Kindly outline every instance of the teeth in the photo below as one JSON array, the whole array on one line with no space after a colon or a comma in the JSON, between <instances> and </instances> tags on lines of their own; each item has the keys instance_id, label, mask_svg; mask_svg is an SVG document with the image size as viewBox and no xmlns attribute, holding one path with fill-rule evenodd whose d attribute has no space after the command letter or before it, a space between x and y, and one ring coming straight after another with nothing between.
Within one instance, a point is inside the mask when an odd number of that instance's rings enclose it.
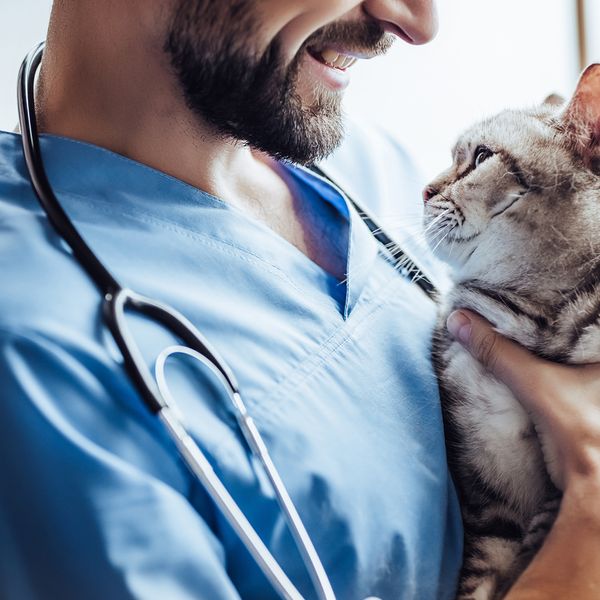
<instances>
[{"instance_id":1,"label":"teeth","mask_svg":"<svg viewBox=\"0 0 600 600\"><path fill-rule=\"evenodd\" d=\"M334 66L336 62L339 58L340 57L339 53L333 50L329 49L322 51L321 55L323 59L328 65L333 66Z\"/></svg>"},{"instance_id":2,"label":"teeth","mask_svg":"<svg viewBox=\"0 0 600 600\"><path fill-rule=\"evenodd\" d=\"M345 70L351 66L355 63L357 59L353 57L343 54L341 54L331 49L327 49L321 52L321 56L326 64L331 67Z\"/></svg>"}]
</instances>

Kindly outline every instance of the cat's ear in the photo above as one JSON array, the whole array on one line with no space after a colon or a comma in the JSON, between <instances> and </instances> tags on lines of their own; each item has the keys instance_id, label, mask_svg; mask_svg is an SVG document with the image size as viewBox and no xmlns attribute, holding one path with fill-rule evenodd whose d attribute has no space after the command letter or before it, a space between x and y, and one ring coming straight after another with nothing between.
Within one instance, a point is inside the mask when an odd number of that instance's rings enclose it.
<instances>
[{"instance_id":1,"label":"cat's ear","mask_svg":"<svg viewBox=\"0 0 600 600\"><path fill-rule=\"evenodd\" d=\"M582 73L573 96L561 116L562 125L570 136L573 147L588 164L600 159L600 64L592 64Z\"/></svg>"},{"instance_id":2,"label":"cat's ear","mask_svg":"<svg viewBox=\"0 0 600 600\"><path fill-rule=\"evenodd\" d=\"M544 100L543 104L553 106L560 106L564 104L565 103L565 99L560 95L555 93L553 93L548 96Z\"/></svg>"}]
</instances>

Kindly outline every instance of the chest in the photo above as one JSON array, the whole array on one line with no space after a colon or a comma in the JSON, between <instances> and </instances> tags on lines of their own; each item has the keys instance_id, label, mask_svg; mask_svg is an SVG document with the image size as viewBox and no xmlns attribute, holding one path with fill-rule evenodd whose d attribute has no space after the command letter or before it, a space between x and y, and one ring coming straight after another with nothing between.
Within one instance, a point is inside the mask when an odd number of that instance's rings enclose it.
<instances>
[{"instance_id":1,"label":"chest","mask_svg":"<svg viewBox=\"0 0 600 600\"><path fill-rule=\"evenodd\" d=\"M595 362L599 356L600 329L596 323L597 302L591 294L576 294L562 305L548 306L531 302L515 295L506 298L501 291L487 292L457 289L455 297L450 299L439 323L437 334L436 366L442 387L442 401L455 475L466 479L474 472L491 489L497 489L526 515L531 515L539 506L547 489L547 469L553 481L558 481L551 458L557 453L553 443L540 426L535 430L529 416L508 388L489 373L459 344L451 340L445 328L445 317L452 307L468 307L483 315L504 335L550 360L574 363ZM549 462L545 463L540 446Z\"/></svg>"},{"instance_id":2,"label":"chest","mask_svg":"<svg viewBox=\"0 0 600 600\"><path fill-rule=\"evenodd\" d=\"M435 308L417 287L398 274L381 255L372 255L366 238L352 238L358 251L348 287L347 312L334 301L322 275L301 253L257 228L220 209L193 216L203 231L194 230L182 217L179 224L132 215L128 243L145 251L124 253L112 230L93 223L87 228L94 246L129 286L149 296L160 298L190 318L235 372L250 413L260 430L340 597L395 597L398 589L406 590L405 598L444 599L453 587L460 558L461 529L456 501L446 468L442 426L436 384L429 358ZM310 598L310 585L272 494L245 447L227 403L205 373L196 373L191 386L177 379L170 385L191 431L249 519L294 581ZM199 491L189 500L217 531L233 578L245 597L266 600L271 592L234 535L207 504ZM141 326L134 332L151 365L167 340ZM352 229L360 235L360 223Z\"/></svg>"},{"instance_id":3,"label":"chest","mask_svg":"<svg viewBox=\"0 0 600 600\"><path fill-rule=\"evenodd\" d=\"M371 594L395 598L398 589L406 589L406 598L441 598L440 590L449 582L441 582L441 562L431 560L430 548L446 549L457 542L448 532L449 504L455 507L446 470L442 428L435 381L429 363L429 340L432 311L414 309L412 289L391 272L383 279L375 279L347 321L327 324L321 320L314 328L307 326L312 317L294 310L303 333L300 350L294 326L283 341L275 333L285 326L273 314L269 332L255 328L238 347L239 357L228 352L230 362L241 377L249 410L261 431L340 597L360 597ZM197 435L206 441L209 430L214 460L255 523L261 524L261 533L285 563L286 570L300 582L305 578L301 564L289 553L288 538L268 488L262 487L260 474L239 443L235 431L206 414L193 424ZM226 547L234 572L248 571L237 550L237 539L227 538ZM460 555L440 550L448 567ZM405 587L406 580L420 582L418 591ZM188 406L185 414L198 414L198 407ZM252 349L247 344L254 338Z\"/></svg>"},{"instance_id":4,"label":"chest","mask_svg":"<svg viewBox=\"0 0 600 600\"><path fill-rule=\"evenodd\" d=\"M243 269L252 277L233 299L225 268L216 270L208 285L212 297L199 293L181 310L190 315L223 355L238 377L246 404L299 511L339 597L397 597L398 589L406 589L405 598L444 598L442 590L451 590L461 552L456 551L460 537L457 508L447 473L436 382L429 361L431 328L436 314L417 287L405 280L379 257L351 315L345 321L332 309L317 308L316 298L307 292L300 294L270 274L241 261L236 270ZM310 588L269 487L242 442L226 402L210 385L203 384L199 390L172 382L193 436L200 440L218 473L284 568L310 598ZM266 599L272 597L233 534L224 528L222 541L232 573L240 573L239 585L245 597ZM417 589L406 588L405 581L419 582Z\"/></svg>"}]
</instances>

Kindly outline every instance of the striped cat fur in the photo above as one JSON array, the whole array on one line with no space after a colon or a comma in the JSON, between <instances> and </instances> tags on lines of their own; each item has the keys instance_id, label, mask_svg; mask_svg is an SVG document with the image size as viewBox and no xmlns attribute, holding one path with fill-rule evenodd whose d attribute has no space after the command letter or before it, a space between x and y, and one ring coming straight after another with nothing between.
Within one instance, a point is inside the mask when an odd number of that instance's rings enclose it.
<instances>
[{"instance_id":1,"label":"striped cat fur","mask_svg":"<svg viewBox=\"0 0 600 600\"><path fill-rule=\"evenodd\" d=\"M447 332L444 324L449 313L457 307L470 308L487 318L499 331L546 359L566 363L600 362L600 65L592 65L583 74L569 103L548 102L534 109L506 111L473 127L462 136L453 150L453 166L433 181L424 192L426 235L435 254L450 265L454 287L443 299L434 345L434 358L441 389L450 467L460 496L465 530L464 564L458 591L459 600L494 600L503 598L542 544L559 508L561 481L552 441L535 426L509 390L481 367Z\"/></svg>"}]
</instances>

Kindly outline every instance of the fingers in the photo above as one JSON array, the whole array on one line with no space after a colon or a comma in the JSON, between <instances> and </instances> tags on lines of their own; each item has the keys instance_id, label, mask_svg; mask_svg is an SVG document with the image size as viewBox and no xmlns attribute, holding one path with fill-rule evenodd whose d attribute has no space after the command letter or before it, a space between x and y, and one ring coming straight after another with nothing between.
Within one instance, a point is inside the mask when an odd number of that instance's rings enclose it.
<instances>
[{"instance_id":1,"label":"fingers","mask_svg":"<svg viewBox=\"0 0 600 600\"><path fill-rule=\"evenodd\" d=\"M539 437L547 468L555 485L562 489L571 489L580 480L600 482L600 364L577 364L569 365L554 363L537 357L521 346L497 333L487 320L465 309L450 314L447 323L449 332L493 375L508 386L530 415Z\"/></svg>"},{"instance_id":2,"label":"fingers","mask_svg":"<svg viewBox=\"0 0 600 600\"><path fill-rule=\"evenodd\" d=\"M448 318L447 327L452 336L458 341L491 373L498 379L507 385L524 404L533 409L538 409L537 402L539 395L539 386L548 375L547 368L548 362L537 357L521 346L497 333L487 321L479 316L469 311L461 310L452 313Z\"/></svg>"}]
</instances>

